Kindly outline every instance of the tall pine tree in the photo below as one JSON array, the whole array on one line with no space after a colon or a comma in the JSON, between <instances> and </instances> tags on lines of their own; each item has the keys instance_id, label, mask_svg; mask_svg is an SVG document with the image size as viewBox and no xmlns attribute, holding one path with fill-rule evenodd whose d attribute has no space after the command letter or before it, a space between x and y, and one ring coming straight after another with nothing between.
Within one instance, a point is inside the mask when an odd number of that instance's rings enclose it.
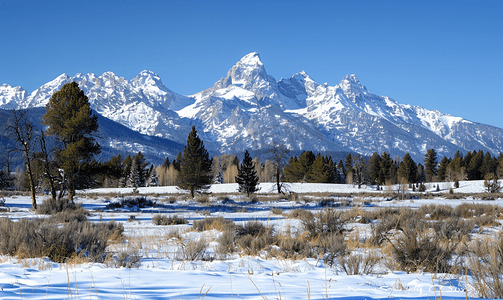
<instances>
[{"instance_id":1,"label":"tall pine tree","mask_svg":"<svg viewBox=\"0 0 503 300\"><path fill-rule=\"evenodd\" d=\"M424 164L425 162L424 169L425 174L426 178L426 181L429 182L435 181L437 177L437 154L435 150L433 149L428 149L425 155Z\"/></svg>"},{"instance_id":2,"label":"tall pine tree","mask_svg":"<svg viewBox=\"0 0 503 300\"><path fill-rule=\"evenodd\" d=\"M239 192L244 193L249 196L259 190L260 190L258 180L259 182L259 178L255 169L255 166L250 155L246 149L243 160L240 166L238 166L238 174L235 178L235 180L239 185Z\"/></svg>"},{"instance_id":3,"label":"tall pine tree","mask_svg":"<svg viewBox=\"0 0 503 300\"><path fill-rule=\"evenodd\" d=\"M208 189L212 181L212 162L206 149L202 141L198 136L194 125L187 139L187 144L184 149L183 156L177 159L180 164L180 171L178 175L179 181L178 188L185 190L189 190L192 198L194 198L196 192Z\"/></svg>"},{"instance_id":4,"label":"tall pine tree","mask_svg":"<svg viewBox=\"0 0 503 300\"><path fill-rule=\"evenodd\" d=\"M84 93L75 81L66 84L58 91L53 94L46 107L47 111L43 118L43 124L49 127L47 132L56 136L61 143L62 147L57 154L59 167L64 171L63 183L69 193L69 197L72 201L76 188L86 188L86 183L91 182L89 179L93 174L89 174L92 170L90 164L94 155L100 153L101 149L100 145L94 140L94 135L98 130L98 117L92 113L88 97Z\"/></svg>"}]
</instances>

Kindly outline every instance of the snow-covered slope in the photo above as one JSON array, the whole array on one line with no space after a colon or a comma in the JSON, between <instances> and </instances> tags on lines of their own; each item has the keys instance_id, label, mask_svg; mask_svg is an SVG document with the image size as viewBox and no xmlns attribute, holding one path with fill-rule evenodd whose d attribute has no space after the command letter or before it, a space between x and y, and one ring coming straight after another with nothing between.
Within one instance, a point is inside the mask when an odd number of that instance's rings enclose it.
<instances>
[{"instance_id":1,"label":"snow-covered slope","mask_svg":"<svg viewBox=\"0 0 503 300\"><path fill-rule=\"evenodd\" d=\"M151 71L143 71L130 81L109 72L97 77L93 74L78 74L73 77L63 74L28 95L21 87L12 87L6 84L0 86L0 108L12 109L44 106L54 92L67 82L76 81L89 97L93 109L102 115L140 133L158 136L184 143L191 126L196 125L210 151L227 152L237 152L263 149L271 143L283 143L293 150L334 151L350 151L367 155L383 151L402 156L407 152L421 161L427 149L434 148L441 155L451 155L458 150L464 151L481 149L496 154L503 151L503 129L470 121L420 107L401 104L388 97L371 94L354 75L345 76L337 86L316 83L305 71L295 74L291 78L277 80L267 73L258 53L253 52L243 57L212 87L190 96L183 96L175 93L164 86L159 76Z\"/></svg>"}]
</instances>

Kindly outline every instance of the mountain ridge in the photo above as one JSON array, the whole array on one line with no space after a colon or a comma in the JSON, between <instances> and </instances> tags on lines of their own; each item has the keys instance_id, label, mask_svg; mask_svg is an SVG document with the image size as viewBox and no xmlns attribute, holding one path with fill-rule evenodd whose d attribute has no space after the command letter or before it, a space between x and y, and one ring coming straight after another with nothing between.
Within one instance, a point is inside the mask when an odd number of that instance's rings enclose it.
<instances>
[{"instance_id":1,"label":"mountain ridge","mask_svg":"<svg viewBox=\"0 0 503 300\"><path fill-rule=\"evenodd\" d=\"M213 152L236 153L246 150L259 150L268 147L270 143L284 144L292 150L333 151L357 152L365 156L386 151L393 155L401 156L408 151L415 159L421 159L427 149L434 148L441 155L451 156L458 150L464 152L479 149L496 154L503 151L503 129L475 122L417 106L402 104L386 96L380 96L370 93L354 74L347 75L335 86L317 83L305 71L277 80L267 73L258 53L253 52L246 55L211 87L193 95L183 96L172 91L163 84L161 79L155 72L144 70L132 79L127 80L108 71L97 77L94 73L77 74L73 77L63 74L29 94L20 87L12 87L6 84L0 86L0 107L5 109L39 107L47 103L51 95L67 82L76 81L90 99L91 107L100 114L137 132L148 135L162 137L183 144L192 125L196 126L205 143Z\"/></svg>"}]
</instances>

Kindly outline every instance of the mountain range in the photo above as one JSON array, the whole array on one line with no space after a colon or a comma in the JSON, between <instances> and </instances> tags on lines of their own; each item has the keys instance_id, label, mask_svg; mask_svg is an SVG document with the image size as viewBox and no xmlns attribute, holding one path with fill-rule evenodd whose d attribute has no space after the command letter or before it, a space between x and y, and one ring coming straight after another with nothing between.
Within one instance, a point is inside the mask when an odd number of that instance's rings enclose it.
<instances>
[{"instance_id":1,"label":"mountain range","mask_svg":"<svg viewBox=\"0 0 503 300\"><path fill-rule=\"evenodd\" d=\"M89 98L92 109L104 118L111 120L106 126L113 126L118 123L142 135L168 140L183 145L192 125L195 125L207 148L212 154L223 153L241 154L245 150L260 151L268 148L271 143L283 144L292 150L310 150L314 152L346 152L370 155L374 152L385 152L402 157L407 152L418 162L422 162L425 152L433 147L440 156L451 156L457 151L465 152L479 149L496 155L503 151L503 129L416 106L401 104L389 97L372 94L360 82L355 75L347 75L335 87L318 83L304 71L295 74L289 78L277 80L267 73L258 53L253 52L243 57L227 73L210 88L189 96L184 96L172 91L165 86L158 75L151 71L142 71L133 79L127 80L108 71L97 77L94 73L77 74L73 77L63 74L29 94L24 89L4 84L0 87L0 109L25 109L45 107L53 93L57 91L66 83L76 81ZM177 155L168 151L168 155Z\"/></svg>"}]
</instances>

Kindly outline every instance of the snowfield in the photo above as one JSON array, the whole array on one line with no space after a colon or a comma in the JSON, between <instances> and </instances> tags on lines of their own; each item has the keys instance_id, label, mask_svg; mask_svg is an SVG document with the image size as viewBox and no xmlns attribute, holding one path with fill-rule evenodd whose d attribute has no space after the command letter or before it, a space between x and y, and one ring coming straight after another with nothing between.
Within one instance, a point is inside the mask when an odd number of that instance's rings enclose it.
<instances>
[{"instance_id":1,"label":"snowfield","mask_svg":"<svg viewBox=\"0 0 503 300\"><path fill-rule=\"evenodd\" d=\"M283 199L274 194L275 185L271 183L260 183L259 202L253 202L237 193L237 184L220 184L211 186L210 203L200 203L186 199L176 187L159 187L139 188L138 193L161 204L157 207L122 209L107 209L106 205L122 198L121 194L130 194L132 189L94 189L79 191L75 200L91 212L90 221L94 222L114 220L124 224L125 241L109 246L110 251L136 249L141 255L139 268L114 267L103 263L75 262L55 263L46 258L21 259L0 255L0 299L263 299L367 299L371 298L406 299L477 299L469 283L469 277L449 274L411 273L391 271L379 263L370 275L347 275L340 266L326 266L321 259L294 260L273 258L266 255L252 256L233 254L222 260L212 258L194 261L185 261L176 258L183 244L175 236L181 236L185 240L198 240L203 238L208 242L207 257L212 257L217 245L216 240L222 233L214 229L202 232L190 230L194 221L210 216L234 220L238 225L250 220L256 220L275 226L276 230L282 231L299 226L299 220L286 218L282 215L271 213L273 208L280 208L285 212L297 208L316 210L322 209L316 201L307 201L312 197L328 197L332 194L339 194L331 198L335 201L356 200L362 192L377 193L376 187L365 186L359 189L351 185L329 184L284 184L289 193L303 194L303 200L298 201ZM407 206L416 207L425 204L449 204L455 206L461 203L482 203L503 206L503 199L490 200L466 199L447 200L442 197L422 200L419 193L414 200L390 200L386 197L387 189L396 187L384 187L383 196L358 200L365 203L362 208ZM43 217L30 211L31 199L27 196L5 196L5 207L8 211L0 212L0 216L13 219ZM182 216L190 222L185 225L157 226L151 220L155 214ZM484 193L483 181L463 181L454 193ZM440 194L448 192L452 184L439 182ZM485 229L486 234L491 235L501 230L502 226L493 226ZM437 183L427 184L428 192L436 193ZM41 203L48 196L39 196L36 202ZM270 201L263 201L264 197L270 197Z\"/></svg>"}]
</instances>

